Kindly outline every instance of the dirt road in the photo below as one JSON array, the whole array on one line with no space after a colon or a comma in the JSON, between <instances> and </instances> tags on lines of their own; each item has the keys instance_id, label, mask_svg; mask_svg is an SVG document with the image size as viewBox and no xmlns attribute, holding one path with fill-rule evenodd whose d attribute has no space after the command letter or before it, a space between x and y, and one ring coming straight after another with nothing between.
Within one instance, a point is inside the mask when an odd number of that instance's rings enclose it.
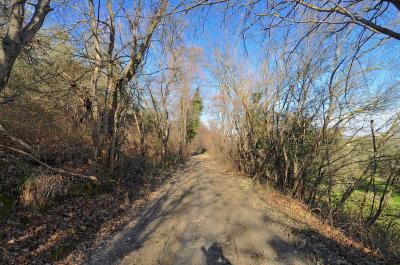
<instances>
[{"instance_id":1,"label":"dirt road","mask_svg":"<svg viewBox=\"0 0 400 265\"><path fill-rule=\"evenodd\" d=\"M89 264L132 264L147 265L160 264L164 265L175 264L179 265L250 264L312 264L305 254L296 250L293 237L285 226L275 221L274 213L263 199L255 192L250 180L242 177L236 177L228 173L213 160L205 154L193 158L189 163L187 168L172 178L145 207L132 214L132 221L122 230L105 243L102 248L92 255Z\"/></svg>"}]
</instances>

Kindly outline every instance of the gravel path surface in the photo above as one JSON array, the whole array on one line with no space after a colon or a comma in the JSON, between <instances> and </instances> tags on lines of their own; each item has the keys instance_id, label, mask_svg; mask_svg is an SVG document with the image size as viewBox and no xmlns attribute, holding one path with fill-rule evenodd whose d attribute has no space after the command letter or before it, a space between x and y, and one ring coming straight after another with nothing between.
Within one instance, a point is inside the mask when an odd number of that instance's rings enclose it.
<instances>
[{"instance_id":1,"label":"gravel path surface","mask_svg":"<svg viewBox=\"0 0 400 265\"><path fill-rule=\"evenodd\" d=\"M274 214L265 201L255 191L250 179L235 176L228 173L206 154L192 158L187 167L180 173L175 175L167 184L163 186L154 198L142 208L133 210L130 223L106 242L91 257L88 264L128 264L151 265L156 264L167 265L171 264L188 265L204 264L208 265L221 264L246 265L269 264L314 264L306 257L306 253L298 251L295 246L295 238L291 235L290 230L281 223L275 221Z\"/></svg>"}]
</instances>

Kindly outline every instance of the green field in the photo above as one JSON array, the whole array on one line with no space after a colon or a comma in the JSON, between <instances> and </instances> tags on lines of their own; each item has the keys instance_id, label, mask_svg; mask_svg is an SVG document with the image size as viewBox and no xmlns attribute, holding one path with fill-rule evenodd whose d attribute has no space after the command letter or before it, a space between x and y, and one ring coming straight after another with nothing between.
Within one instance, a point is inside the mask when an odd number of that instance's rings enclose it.
<instances>
[{"instance_id":1,"label":"green field","mask_svg":"<svg viewBox=\"0 0 400 265\"><path fill-rule=\"evenodd\" d=\"M350 197L346 202L345 207L345 211L352 215L359 212L359 209L364 198L368 182L369 181L365 181L358 189L354 191ZM386 213L391 212L391 214L400 212L400 186L388 187L391 189L391 193L389 195L388 202L384 210L382 218ZM376 178L375 181L376 196L374 206L375 204L375 209L379 206L380 198L383 193L386 183L385 179L380 178ZM364 215L367 215L373 202L373 190L371 186L366 197L365 204ZM333 193L332 198L334 203L341 198L343 192L339 189ZM379 224L379 218L378 221Z\"/></svg>"},{"instance_id":2,"label":"green field","mask_svg":"<svg viewBox=\"0 0 400 265\"><path fill-rule=\"evenodd\" d=\"M389 202L389 206L395 208L400 208L400 186L394 186L396 187L392 187L392 192L390 196ZM386 184L386 180L381 178L376 178L375 181L375 187L378 195L381 195L383 192ZM366 182L358 188L355 192L355 194L363 195L365 192L368 183ZM370 193L372 194L373 192L370 187Z\"/></svg>"}]
</instances>

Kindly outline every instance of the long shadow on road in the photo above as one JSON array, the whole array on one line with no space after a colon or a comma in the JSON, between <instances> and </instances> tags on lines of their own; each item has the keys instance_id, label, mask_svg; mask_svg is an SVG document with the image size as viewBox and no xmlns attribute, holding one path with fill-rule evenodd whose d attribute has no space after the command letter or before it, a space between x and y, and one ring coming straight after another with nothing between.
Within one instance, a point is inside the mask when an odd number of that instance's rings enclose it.
<instances>
[{"instance_id":1,"label":"long shadow on road","mask_svg":"<svg viewBox=\"0 0 400 265\"><path fill-rule=\"evenodd\" d=\"M194 187L192 185L187 189L177 198L169 202L168 200L175 190L177 183L181 179L171 178L170 185L162 195L148 205L139 213L135 213L132 219L138 218L136 225L131 229L127 230L122 236L118 238L118 242L106 251L97 257L91 259L88 264L115 264L129 253L137 249L141 248L143 244L160 225L164 222L165 218L179 206L184 198L191 194ZM184 170L180 175L185 174L191 174L195 173L197 167L200 162L193 162L190 167ZM169 208L164 207L167 202L167 200Z\"/></svg>"}]
</instances>

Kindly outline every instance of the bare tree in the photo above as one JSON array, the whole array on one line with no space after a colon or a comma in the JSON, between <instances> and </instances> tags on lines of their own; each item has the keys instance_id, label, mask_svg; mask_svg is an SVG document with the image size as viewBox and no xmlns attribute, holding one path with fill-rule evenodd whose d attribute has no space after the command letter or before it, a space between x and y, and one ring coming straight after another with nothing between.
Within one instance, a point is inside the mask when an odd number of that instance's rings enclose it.
<instances>
[{"instance_id":1,"label":"bare tree","mask_svg":"<svg viewBox=\"0 0 400 265\"><path fill-rule=\"evenodd\" d=\"M141 0L136 3L136 12L133 21L129 18L132 36L132 48L129 61L119 77L117 77L114 87L111 115L113 117L111 125L112 130L110 150L109 153L110 169L114 167L117 144L118 131L117 130L119 121L121 121L121 111L123 111L120 106L120 101L126 93L126 86L138 72L140 66L143 62L150 45L153 35L160 22L165 14L168 2L167 0L162 0L159 5L158 9L152 17L146 30L143 35L139 35L138 25L142 17L141 8Z\"/></svg>"}]
</instances>

